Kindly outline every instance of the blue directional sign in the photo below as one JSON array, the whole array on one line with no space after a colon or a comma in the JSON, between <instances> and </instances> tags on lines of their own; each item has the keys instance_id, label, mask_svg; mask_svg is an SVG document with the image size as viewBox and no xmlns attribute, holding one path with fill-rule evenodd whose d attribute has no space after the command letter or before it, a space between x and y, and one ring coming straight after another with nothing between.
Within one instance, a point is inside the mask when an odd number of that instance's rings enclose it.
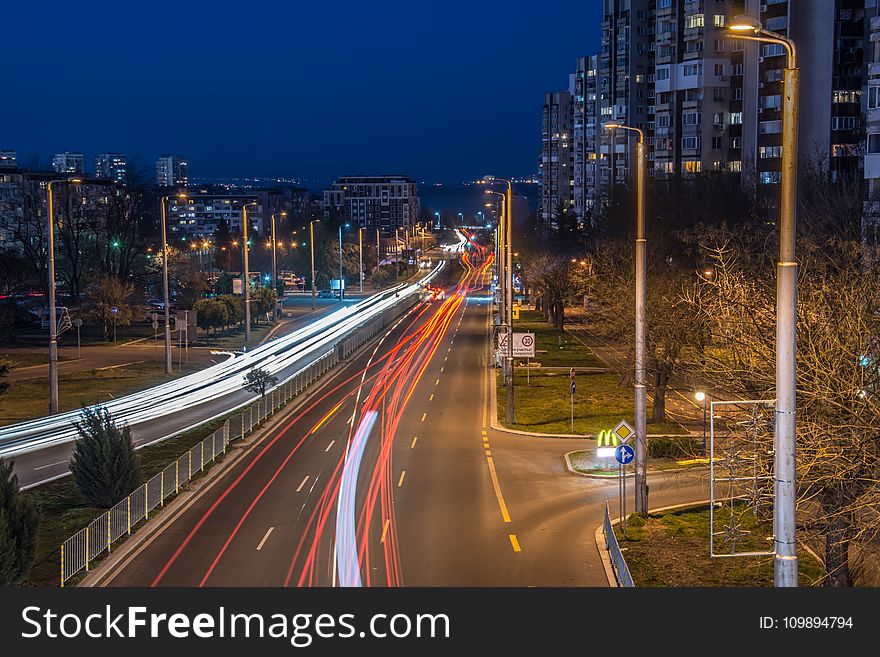
<instances>
[{"instance_id":1,"label":"blue directional sign","mask_svg":"<svg viewBox=\"0 0 880 657\"><path fill-rule=\"evenodd\" d=\"M573 380L570 385L570 393L573 397L576 391L576 384Z\"/></svg>"},{"instance_id":2,"label":"blue directional sign","mask_svg":"<svg viewBox=\"0 0 880 657\"><path fill-rule=\"evenodd\" d=\"M626 444L620 444L615 451L615 458L619 464L625 465L631 462L634 458L634 449L630 446Z\"/></svg>"}]
</instances>

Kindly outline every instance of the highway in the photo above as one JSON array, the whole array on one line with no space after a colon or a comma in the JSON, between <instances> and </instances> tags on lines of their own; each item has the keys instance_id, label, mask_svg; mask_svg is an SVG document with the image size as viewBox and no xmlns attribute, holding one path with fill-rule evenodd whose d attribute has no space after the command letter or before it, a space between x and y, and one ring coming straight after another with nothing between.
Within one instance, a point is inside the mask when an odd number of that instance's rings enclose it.
<instances>
[{"instance_id":1,"label":"highway","mask_svg":"<svg viewBox=\"0 0 880 657\"><path fill-rule=\"evenodd\" d=\"M476 252L461 259L466 271L459 286L449 289L446 300L420 303L325 382L303 406L295 408L233 465L183 507L169 523L96 580L96 584L118 586L242 586L607 585L593 539L606 499L616 499L616 482L577 477L564 471L562 453L587 446L586 440L526 438L489 429L488 329L490 324L488 286L491 255ZM700 498L706 482L691 472L652 477L651 499L654 506Z\"/></svg>"}]
</instances>

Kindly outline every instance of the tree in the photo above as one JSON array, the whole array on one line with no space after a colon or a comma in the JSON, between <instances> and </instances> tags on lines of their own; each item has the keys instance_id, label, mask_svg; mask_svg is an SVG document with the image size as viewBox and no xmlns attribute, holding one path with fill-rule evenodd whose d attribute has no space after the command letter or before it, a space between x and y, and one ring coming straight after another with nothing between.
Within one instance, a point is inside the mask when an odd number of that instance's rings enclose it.
<instances>
[{"instance_id":1,"label":"tree","mask_svg":"<svg viewBox=\"0 0 880 657\"><path fill-rule=\"evenodd\" d=\"M135 311L134 303L135 289L133 284L113 276L104 276L96 283L89 285L85 290L84 309L86 313L96 319L101 326L105 341L109 338L114 325L127 326L132 323Z\"/></svg>"},{"instance_id":2,"label":"tree","mask_svg":"<svg viewBox=\"0 0 880 657\"><path fill-rule=\"evenodd\" d=\"M14 461L0 461L0 586L13 586L22 581L28 573L33 562L36 548L36 536L39 523L39 513L33 500L20 491L17 477L14 473Z\"/></svg>"},{"instance_id":3,"label":"tree","mask_svg":"<svg viewBox=\"0 0 880 657\"><path fill-rule=\"evenodd\" d=\"M229 313L227 305L223 302L217 299L204 299L197 302L193 308L197 314L197 322L198 326L208 332L213 329L215 333L227 325L229 318Z\"/></svg>"},{"instance_id":4,"label":"tree","mask_svg":"<svg viewBox=\"0 0 880 657\"><path fill-rule=\"evenodd\" d=\"M169 272L173 279L172 281L175 301L179 307L190 308L209 291L211 286L205 273L201 271L196 261L189 255L178 249L173 249L169 257Z\"/></svg>"},{"instance_id":5,"label":"tree","mask_svg":"<svg viewBox=\"0 0 880 657\"><path fill-rule=\"evenodd\" d=\"M371 282L373 286L377 289L381 288L383 284L387 281L390 276L386 269L379 267L372 272L371 278Z\"/></svg>"},{"instance_id":6,"label":"tree","mask_svg":"<svg viewBox=\"0 0 880 657\"><path fill-rule=\"evenodd\" d=\"M565 299L572 291L572 274L571 259L547 252L535 254L525 262L524 275L532 287L537 289L541 296L541 302L545 315L558 331L562 331L564 326L565 310Z\"/></svg>"},{"instance_id":7,"label":"tree","mask_svg":"<svg viewBox=\"0 0 880 657\"><path fill-rule=\"evenodd\" d=\"M8 362L4 360L0 360L0 379L4 378L8 375L10 370L10 366ZM0 381L0 396L6 393L9 388L10 384L5 381Z\"/></svg>"},{"instance_id":8,"label":"tree","mask_svg":"<svg viewBox=\"0 0 880 657\"><path fill-rule=\"evenodd\" d=\"M277 301L277 294L275 290L267 287L260 287L253 290L251 295L252 319L258 322L261 315L268 314L274 308Z\"/></svg>"},{"instance_id":9,"label":"tree","mask_svg":"<svg viewBox=\"0 0 880 657\"><path fill-rule=\"evenodd\" d=\"M249 371L245 378L243 388L250 392L259 393L262 398L268 389L278 383L278 378L262 368L256 367Z\"/></svg>"},{"instance_id":10,"label":"tree","mask_svg":"<svg viewBox=\"0 0 880 657\"><path fill-rule=\"evenodd\" d=\"M225 326L240 325L244 320L244 301L241 296L229 294L225 294L216 298L217 301L225 305L227 310L227 317Z\"/></svg>"},{"instance_id":11,"label":"tree","mask_svg":"<svg viewBox=\"0 0 880 657\"><path fill-rule=\"evenodd\" d=\"M126 425L116 425L105 407L84 407L81 414L81 421L73 423L80 437L75 444L69 467L79 491L94 507L109 508L130 493L140 482L139 459L133 444L130 427Z\"/></svg>"}]
</instances>

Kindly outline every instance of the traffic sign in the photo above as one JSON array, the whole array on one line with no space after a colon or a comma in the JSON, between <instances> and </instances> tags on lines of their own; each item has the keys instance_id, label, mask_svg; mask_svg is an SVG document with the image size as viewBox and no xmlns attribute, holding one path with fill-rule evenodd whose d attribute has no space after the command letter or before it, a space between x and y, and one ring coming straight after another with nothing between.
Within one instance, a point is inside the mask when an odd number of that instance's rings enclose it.
<instances>
[{"instance_id":1,"label":"traffic sign","mask_svg":"<svg viewBox=\"0 0 880 657\"><path fill-rule=\"evenodd\" d=\"M498 350L506 354L508 346L508 340L506 331L502 331L498 333Z\"/></svg>"},{"instance_id":2,"label":"traffic sign","mask_svg":"<svg viewBox=\"0 0 880 657\"><path fill-rule=\"evenodd\" d=\"M520 318L519 315L520 310L518 305L514 305L511 310L512 314L512 319L517 320Z\"/></svg>"},{"instance_id":3,"label":"traffic sign","mask_svg":"<svg viewBox=\"0 0 880 657\"><path fill-rule=\"evenodd\" d=\"M635 435L635 431L631 425L624 420L622 420L614 427L614 432L623 442L627 442L631 437Z\"/></svg>"},{"instance_id":4,"label":"traffic sign","mask_svg":"<svg viewBox=\"0 0 880 657\"><path fill-rule=\"evenodd\" d=\"M576 384L573 380L570 385L570 393L573 397L575 395L576 389Z\"/></svg>"},{"instance_id":5,"label":"traffic sign","mask_svg":"<svg viewBox=\"0 0 880 657\"><path fill-rule=\"evenodd\" d=\"M535 333L513 333L513 357L518 358L535 358Z\"/></svg>"},{"instance_id":6,"label":"traffic sign","mask_svg":"<svg viewBox=\"0 0 880 657\"><path fill-rule=\"evenodd\" d=\"M634 451L632 447L626 444L622 444L617 447L615 451L615 458L619 464L625 465L631 462L634 457Z\"/></svg>"},{"instance_id":7,"label":"traffic sign","mask_svg":"<svg viewBox=\"0 0 880 657\"><path fill-rule=\"evenodd\" d=\"M111 313L115 315L116 314L118 314L119 310L119 308L115 306L111 308Z\"/></svg>"}]
</instances>

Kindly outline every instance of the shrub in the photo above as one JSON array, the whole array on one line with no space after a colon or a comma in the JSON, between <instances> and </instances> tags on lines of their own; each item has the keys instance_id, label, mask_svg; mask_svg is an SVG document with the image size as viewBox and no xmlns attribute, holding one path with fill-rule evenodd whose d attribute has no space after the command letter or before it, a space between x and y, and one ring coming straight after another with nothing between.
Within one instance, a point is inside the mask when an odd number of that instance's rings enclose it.
<instances>
[{"instance_id":1,"label":"shrub","mask_svg":"<svg viewBox=\"0 0 880 657\"><path fill-rule=\"evenodd\" d=\"M37 529L39 524L39 516L36 506L32 500L20 492L17 477L14 473L13 461L0 461L0 586L13 586L22 581L29 571L34 559Z\"/></svg>"}]
</instances>

